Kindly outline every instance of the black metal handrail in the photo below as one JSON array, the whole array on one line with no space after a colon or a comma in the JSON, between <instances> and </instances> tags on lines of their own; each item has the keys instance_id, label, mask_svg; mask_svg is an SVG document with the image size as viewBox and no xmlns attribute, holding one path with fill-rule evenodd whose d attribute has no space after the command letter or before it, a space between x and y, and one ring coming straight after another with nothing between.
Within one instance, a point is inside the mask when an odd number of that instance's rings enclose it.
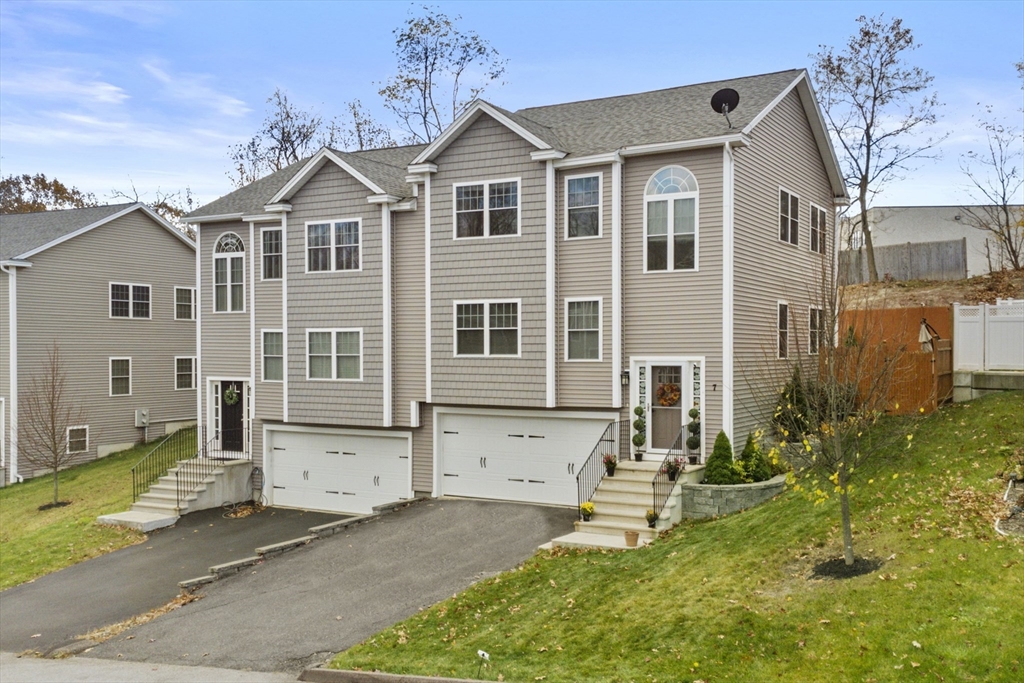
<instances>
[{"instance_id":1,"label":"black metal handrail","mask_svg":"<svg viewBox=\"0 0 1024 683\"><path fill-rule=\"evenodd\" d=\"M173 465L179 461L193 457L197 451L197 427L191 426L174 432L168 435L131 468L132 480L133 502L137 502L142 494L146 492L160 477L165 475Z\"/></svg>"},{"instance_id":2,"label":"black metal handrail","mask_svg":"<svg viewBox=\"0 0 1024 683\"><path fill-rule=\"evenodd\" d=\"M684 452L686 427L684 426L668 451L652 482L653 494L653 510L656 518L660 516L675 485L678 475L685 471ZM669 475L669 462L677 459L680 467L675 476Z\"/></svg>"},{"instance_id":3,"label":"black metal handrail","mask_svg":"<svg viewBox=\"0 0 1024 683\"><path fill-rule=\"evenodd\" d=\"M605 430L587 459L577 473L578 502L579 506L590 500L605 475L604 456L608 454L615 455L617 461L628 460L630 456L629 445L629 436L630 424L628 420L612 421ZM582 520L582 514L578 508L577 512Z\"/></svg>"},{"instance_id":4,"label":"black metal handrail","mask_svg":"<svg viewBox=\"0 0 1024 683\"><path fill-rule=\"evenodd\" d=\"M248 434L245 429L215 431L212 437L205 441L196 457L179 463L175 474L176 480L177 504L179 508L186 497L196 490L225 461L251 459ZM203 428L204 438L207 431Z\"/></svg>"}]
</instances>

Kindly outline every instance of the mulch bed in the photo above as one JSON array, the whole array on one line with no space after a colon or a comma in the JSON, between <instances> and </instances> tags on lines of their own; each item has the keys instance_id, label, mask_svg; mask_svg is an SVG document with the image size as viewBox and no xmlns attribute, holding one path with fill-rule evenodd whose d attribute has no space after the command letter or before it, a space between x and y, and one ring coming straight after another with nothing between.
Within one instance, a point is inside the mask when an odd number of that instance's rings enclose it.
<instances>
[{"instance_id":1,"label":"mulch bed","mask_svg":"<svg viewBox=\"0 0 1024 683\"><path fill-rule=\"evenodd\" d=\"M844 558L836 558L817 563L813 569L812 578L821 579L846 579L874 572L883 565L883 561L875 558L855 558L853 565L847 565Z\"/></svg>"},{"instance_id":2,"label":"mulch bed","mask_svg":"<svg viewBox=\"0 0 1024 683\"><path fill-rule=\"evenodd\" d=\"M46 504L38 507L37 509L40 511L45 511L51 509L58 508L70 505L72 501L58 501L60 502Z\"/></svg>"}]
</instances>

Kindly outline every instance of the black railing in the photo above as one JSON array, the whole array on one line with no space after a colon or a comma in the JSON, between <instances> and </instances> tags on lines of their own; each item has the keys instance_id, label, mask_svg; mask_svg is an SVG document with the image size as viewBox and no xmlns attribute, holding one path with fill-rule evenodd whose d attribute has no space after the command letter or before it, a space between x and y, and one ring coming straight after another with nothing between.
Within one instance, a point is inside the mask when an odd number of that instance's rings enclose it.
<instances>
[{"instance_id":1,"label":"black railing","mask_svg":"<svg viewBox=\"0 0 1024 683\"><path fill-rule=\"evenodd\" d=\"M176 473L177 504L179 508L184 500L211 476L223 461L250 459L249 435L246 429L215 431L212 437L204 443L196 457L179 463Z\"/></svg>"},{"instance_id":2,"label":"black railing","mask_svg":"<svg viewBox=\"0 0 1024 683\"><path fill-rule=\"evenodd\" d=\"M604 457L610 454L615 456L617 462L630 459L629 440L630 424L628 420L610 422L588 458L577 473L578 506L590 500L605 475Z\"/></svg>"},{"instance_id":3,"label":"black railing","mask_svg":"<svg viewBox=\"0 0 1024 683\"><path fill-rule=\"evenodd\" d=\"M165 475L172 466L179 461L191 458L197 453L197 430L194 426L179 430L168 435L137 463L131 468L132 480L133 502L137 502L140 496L147 491L160 477Z\"/></svg>"},{"instance_id":4,"label":"black railing","mask_svg":"<svg viewBox=\"0 0 1024 683\"><path fill-rule=\"evenodd\" d=\"M661 514L676 483L677 476L685 470L685 460L684 456L686 427L684 426L668 451L652 482L653 494L653 510L656 518Z\"/></svg>"}]
</instances>

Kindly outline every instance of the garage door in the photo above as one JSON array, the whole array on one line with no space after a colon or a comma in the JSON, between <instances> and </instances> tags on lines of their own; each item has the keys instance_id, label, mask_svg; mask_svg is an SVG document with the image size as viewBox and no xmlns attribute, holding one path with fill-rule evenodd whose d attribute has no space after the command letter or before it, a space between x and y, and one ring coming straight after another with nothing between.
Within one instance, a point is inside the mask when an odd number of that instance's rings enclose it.
<instances>
[{"instance_id":1,"label":"garage door","mask_svg":"<svg viewBox=\"0 0 1024 683\"><path fill-rule=\"evenodd\" d=\"M611 419L600 419L441 414L439 418L441 474L440 483L443 493L449 495L553 504L575 505L577 501L576 473L586 460Z\"/></svg>"},{"instance_id":2,"label":"garage door","mask_svg":"<svg viewBox=\"0 0 1024 683\"><path fill-rule=\"evenodd\" d=\"M349 513L371 513L373 506L408 498L410 490L410 461L408 436L390 437L366 435L273 431L268 434L272 490L272 505Z\"/></svg>"}]
</instances>

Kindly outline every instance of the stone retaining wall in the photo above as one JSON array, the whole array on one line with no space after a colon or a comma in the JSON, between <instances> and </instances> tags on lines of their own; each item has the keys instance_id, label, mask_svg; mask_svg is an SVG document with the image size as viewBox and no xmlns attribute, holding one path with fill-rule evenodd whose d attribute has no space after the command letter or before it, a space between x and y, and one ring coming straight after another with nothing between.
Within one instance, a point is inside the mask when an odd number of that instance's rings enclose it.
<instances>
[{"instance_id":1,"label":"stone retaining wall","mask_svg":"<svg viewBox=\"0 0 1024 683\"><path fill-rule=\"evenodd\" d=\"M679 501L681 517L695 519L709 518L729 514L753 507L781 493L785 487L786 474L781 474L769 480L757 483L733 485L681 484Z\"/></svg>"}]
</instances>

